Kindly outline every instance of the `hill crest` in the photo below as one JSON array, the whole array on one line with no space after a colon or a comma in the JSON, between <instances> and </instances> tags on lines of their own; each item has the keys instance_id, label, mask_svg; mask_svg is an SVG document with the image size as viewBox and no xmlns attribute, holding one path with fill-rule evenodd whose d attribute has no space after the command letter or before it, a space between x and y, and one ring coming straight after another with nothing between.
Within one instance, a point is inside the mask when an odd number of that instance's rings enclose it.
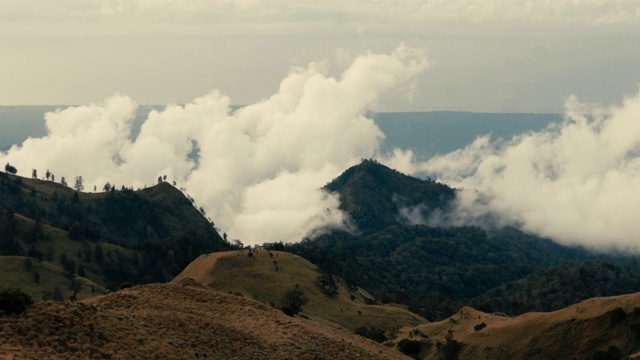
<instances>
[{"instance_id":1,"label":"hill crest","mask_svg":"<svg viewBox=\"0 0 640 360\"><path fill-rule=\"evenodd\" d=\"M437 183L431 180L424 180L409 176L381 164L374 160L363 160L360 164L350 168L323 188L326 191L338 193L340 197L341 209L349 214L365 235L381 230L392 225L411 222L401 213L407 210L417 210L420 216L427 218L434 209L445 209L455 197L455 190L443 184Z\"/></svg>"},{"instance_id":2,"label":"hill crest","mask_svg":"<svg viewBox=\"0 0 640 360\"><path fill-rule=\"evenodd\" d=\"M355 331L360 326L373 327L388 330L398 327L415 325L427 321L418 315L397 307L376 305L372 296L362 289L348 284L342 279L333 276L337 293L330 295L325 294L317 280L322 276L330 276L302 257L285 252L262 250L241 250L214 253L202 255L185 268L171 283L179 283L188 279L192 279L212 289L262 301L266 305L276 308L282 307L282 298L286 292L294 289L302 291L309 301L302 309L302 315L312 319L330 322Z\"/></svg>"}]
</instances>

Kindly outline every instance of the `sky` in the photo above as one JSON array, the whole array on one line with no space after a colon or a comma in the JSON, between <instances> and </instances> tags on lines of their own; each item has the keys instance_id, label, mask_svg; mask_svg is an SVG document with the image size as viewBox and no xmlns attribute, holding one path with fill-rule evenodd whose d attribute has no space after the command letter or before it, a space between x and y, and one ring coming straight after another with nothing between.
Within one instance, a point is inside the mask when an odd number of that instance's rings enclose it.
<instances>
[{"instance_id":1,"label":"sky","mask_svg":"<svg viewBox=\"0 0 640 360\"><path fill-rule=\"evenodd\" d=\"M215 89L229 96L234 105L250 104L272 95L292 67L305 66L311 62L325 62L331 74L337 75L357 56L370 52L390 52L400 44L426 49L431 70L417 77L410 91L388 93L370 108L377 111L460 110L482 112L516 112L561 113L567 97L574 95L589 101L614 102L635 90L640 79L640 5L637 1L571 0L536 1L514 0L475 1L413 0L398 1L368 0L341 1L227 0L3 0L0 4L0 105L33 105L84 104L102 100L117 93L130 96L141 104L186 103Z\"/></svg>"},{"instance_id":2,"label":"sky","mask_svg":"<svg viewBox=\"0 0 640 360\"><path fill-rule=\"evenodd\" d=\"M451 209L425 218L418 209L398 209L399 216L411 214L410 222L434 225L511 225L566 245L579 245L602 251L626 251L640 254L639 227L635 217L640 211L640 12L640 3L629 1L321 1L174 1L170 0L106 1L73 0L43 1L0 1L0 105L67 104L45 115L46 136L29 138L0 154L0 164L11 163L21 176L30 176L34 168L42 178L47 170L71 184L77 175L85 178L85 189L101 191L104 183L142 189L164 176L193 197L222 232L249 245L275 241L294 242L334 228L356 231L340 208L338 196L321 191L321 187L363 159L373 159L410 175L429 176L460 190ZM385 136L370 115L372 111L460 110L482 112L563 113L562 122L508 139L494 139L487 133L462 149L421 161L408 148L382 153L379 148ZM137 136L131 134L139 104L167 105L150 111Z\"/></svg>"}]
</instances>

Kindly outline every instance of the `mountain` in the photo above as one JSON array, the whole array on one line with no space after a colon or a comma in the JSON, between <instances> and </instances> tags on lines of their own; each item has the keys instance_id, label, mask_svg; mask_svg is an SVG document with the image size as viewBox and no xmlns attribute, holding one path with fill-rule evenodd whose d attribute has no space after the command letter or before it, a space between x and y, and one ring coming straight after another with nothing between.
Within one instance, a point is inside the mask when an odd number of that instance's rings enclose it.
<instances>
[{"instance_id":1,"label":"mountain","mask_svg":"<svg viewBox=\"0 0 640 360\"><path fill-rule=\"evenodd\" d=\"M187 279L193 279L211 288L222 292L255 299L275 308L281 308L286 291L300 290L308 300L301 312L306 318L327 321L337 324L342 327L354 331L361 327L380 329L385 332L401 327L413 326L427 321L423 318L399 307L375 305L372 296L362 289L347 283L343 280L324 273L316 266L301 257L285 252L261 250L243 250L208 254L200 256L171 282L179 283Z\"/></svg>"},{"instance_id":2,"label":"mountain","mask_svg":"<svg viewBox=\"0 0 640 360\"><path fill-rule=\"evenodd\" d=\"M80 358L153 359L349 359L407 359L401 353L347 331L300 317L291 317L256 300L220 293L191 280L180 283L141 285L74 303L49 301L35 304L20 316L0 319L0 356L4 358L35 358L58 359Z\"/></svg>"},{"instance_id":3,"label":"mountain","mask_svg":"<svg viewBox=\"0 0 640 360\"><path fill-rule=\"evenodd\" d=\"M557 124L562 122L562 114L504 113L482 113L451 111L432 111L426 112L376 113L371 114L374 120L385 135L385 139L381 144L381 153L390 153L396 148L412 150L417 159L424 161L436 155L446 154L462 148L470 144L479 136L490 134L493 139L501 138L506 140L523 133L542 130L551 124Z\"/></svg>"},{"instance_id":4,"label":"mountain","mask_svg":"<svg viewBox=\"0 0 640 360\"><path fill-rule=\"evenodd\" d=\"M123 187L119 191L113 186L108 191L96 193L78 192L64 185L50 181L24 178L0 172L0 256L28 256L39 262L45 262L60 267L72 281L74 276L86 277L102 287L114 290L124 283L144 283L165 281L173 277L200 254L218 250L230 249L231 245L221 238L214 227L182 192L165 182L137 191ZM8 286L13 284L5 278L0 285ZM42 291L53 291L48 287Z\"/></svg>"},{"instance_id":5,"label":"mountain","mask_svg":"<svg viewBox=\"0 0 640 360\"><path fill-rule=\"evenodd\" d=\"M406 354L410 355L417 359L471 359L475 360L490 359L615 359L639 358L640 354L640 292L616 297L592 298L554 312L528 313L513 318L498 314L487 314L466 306L453 316L440 322L425 324L412 328L405 328L393 343Z\"/></svg>"},{"instance_id":6,"label":"mountain","mask_svg":"<svg viewBox=\"0 0 640 360\"><path fill-rule=\"evenodd\" d=\"M434 209L445 209L455 197L455 191L447 186L430 180L423 180L400 173L373 160L363 160L361 164L352 167L324 187L324 190L339 194L342 210L347 212L364 234L370 234L395 224L407 223L407 219L402 219L400 209L418 209L420 215L426 218Z\"/></svg>"},{"instance_id":7,"label":"mountain","mask_svg":"<svg viewBox=\"0 0 640 360\"><path fill-rule=\"evenodd\" d=\"M342 209L351 217L362 231L358 234L336 231L294 244L263 244L267 249L288 251L304 257L325 271L342 277L362 287L383 303L398 303L406 305L413 311L432 321L445 318L489 290L525 277L537 271L566 262L595 258L594 254L580 248L565 247L550 240L524 233L514 228L487 230L476 227L454 227L442 228L408 224L402 216L403 207L421 210L420 216L425 217L434 209L446 209L456 192L442 184L407 176L373 161L366 160L349 169L324 188L340 195Z\"/></svg>"}]
</instances>

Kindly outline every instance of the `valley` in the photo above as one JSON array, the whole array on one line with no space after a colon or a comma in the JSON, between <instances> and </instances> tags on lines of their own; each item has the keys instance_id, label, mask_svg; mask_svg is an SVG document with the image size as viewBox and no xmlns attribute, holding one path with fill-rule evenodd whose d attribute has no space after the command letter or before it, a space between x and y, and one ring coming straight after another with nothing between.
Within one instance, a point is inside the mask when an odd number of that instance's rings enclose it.
<instances>
[{"instance_id":1,"label":"valley","mask_svg":"<svg viewBox=\"0 0 640 360\"><path fill-rule=\"evenodd\" d=\"M222 358L328 359L344 353L344 358L383 359L412 357L420 359L535 358L620 358L640 352L640 276L635 258L591 252L584 248L563 246L513 228L437 227L426 222L432 212L446 211L457 190L430 180L415 179L371 160L365 160L326 185L324 190L339 195L342 210L349 215L359 232L332 231L294 243L267 243L252 248L230 243L194 205L190 198L166 182L139 191L122 187L94 193L79 192L57 183L0 173L1 289L18 288L35 302L21 315L6 314L0 321L3 336L0 347L1 358ZM409 219L401 209L411 209L415 219Z\"/></svg>"}]
</instances>

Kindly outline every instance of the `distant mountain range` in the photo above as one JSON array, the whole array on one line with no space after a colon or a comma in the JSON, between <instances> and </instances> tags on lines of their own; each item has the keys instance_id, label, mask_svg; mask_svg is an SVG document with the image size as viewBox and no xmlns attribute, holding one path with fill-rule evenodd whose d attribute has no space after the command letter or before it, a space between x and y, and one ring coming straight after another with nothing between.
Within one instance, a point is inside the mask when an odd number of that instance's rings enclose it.
<instances>
[{"instance_id":1,"label":"distant mountain range","mask_svg":"<svg viewBox=\"0 0 640 360\"><path fill-rule=\"evenodd\" d=\"M561 114L491 113L479 113L448 111L438 111L436 112L413 112L373 113L367 114L375 121L386 136L381 145L381 152L388 153L396 148L411 149L419 159L424 160L436 154L444 154L466 146L479 136L489 134L496 138L509 139L515 135L530 131L539 131L549 124L561 121ZM67 106L0 106L0 151L5 151L15 144L21 144L28 136L39 137L46 135L46 129L44 125L44 114ZM132 128L132 138L136 137L143 122L151 110L162 110L164 106L154 105L139 106Z\"/></svg>"}]
</instances>

